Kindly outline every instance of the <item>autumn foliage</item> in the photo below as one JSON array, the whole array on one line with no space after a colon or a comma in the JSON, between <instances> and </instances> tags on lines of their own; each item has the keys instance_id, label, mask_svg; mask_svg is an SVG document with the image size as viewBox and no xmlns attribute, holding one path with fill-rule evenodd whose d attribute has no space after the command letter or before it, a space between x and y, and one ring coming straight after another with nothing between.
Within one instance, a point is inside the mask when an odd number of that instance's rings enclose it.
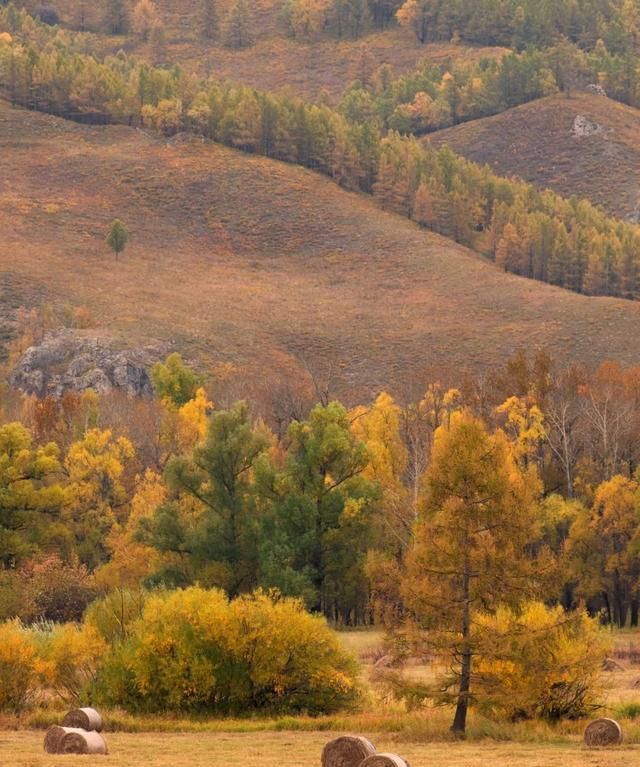
<instances>
[{"instance_id":1,"label":"autumn foliage","mask_svg":"<svg viewBox=\"0 0 640 767\"><path fill-rule=\"evenodd\" d=\"M326 713L353 705L358 695L354 664L321 618L308 615L299 602L259 593L229 601L224 592L194 587L183 591L150 595L146 600L141 619L132 626L128 639L114 651L102 671L99 687L105 699L132 709L152 711L181 710L229 714L256 711L275 713Z\"/></svg>"}]
</instances>

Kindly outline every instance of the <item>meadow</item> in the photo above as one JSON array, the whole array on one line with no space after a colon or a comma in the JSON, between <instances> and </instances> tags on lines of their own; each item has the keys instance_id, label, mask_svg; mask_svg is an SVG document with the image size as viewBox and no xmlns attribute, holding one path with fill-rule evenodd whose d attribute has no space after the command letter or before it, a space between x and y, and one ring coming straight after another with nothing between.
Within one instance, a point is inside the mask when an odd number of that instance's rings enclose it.
<instances>
[{"instance_id":1,"label":"meadow","mask_svg":"<svg viewBox=\"0 0 640 767\"><path fill-rule=\"evenodd\" d=\"M119 767L264 767L278 767L286 763L298 767L319 767L322 747L335 734L330 732L314 733L269 733L235 734L231 733L177 734L148 733L141 735L118 733L108 736L110 755L106 757L90 756L48 756L42 752L42 732L0 732L0 764L5 767L52 767L59 764L91 766L116 763ZM401 753L413 767L483 767L488 763L510 767L624 767L640 756L640 746L625 746L611 750L587 750L577 742L557 745L540 743L526 744L487 742L457 743L422 743L398 742L390 736L372 737L378 749Z\"/></svg>"},{"instance_id":2,"label":"meadow","mask_svg":"<svg viewBox=\"0 0 640 767\"><path fill-rule=\"evenodd\" d=\"M626 740L621 747L610 749L586 749L581 738L585 722L564 722L556 726L537 722L508 723L491 721L473 713L465 741L454 741L448 730L451 712L441 708L409 712L379 694L370 682L375 663L384 653L382 633L375 631L341 632L344 643L361 660L367 697L363 712L316 718L247 719L219 720L193 717L186 719L157 716L135 716L119 711L107 712L109 757L49 757L41 751L45 726L60 719L61 711L40 710L18 720L0 719L0 766L49 767L61 763L93 766L112 762L121 767L209 767L275 767L286 762L301 767L319 767L323 745L337 735L352 732L368 736L379 750L401 754L413 767L432 766L480 767L489 762L505 767L516 765L527 767L621 767L640 757L640 722L621 715L623 708L640 700L640 694L633 684L640 675L640 649L634 632L617 632L615 658L621 669L603 675L605 707L599 715L615 716L622 723ZM432 667L415 665L411 673L425 677L433 675Z\"/></svg>"}]
</instances>

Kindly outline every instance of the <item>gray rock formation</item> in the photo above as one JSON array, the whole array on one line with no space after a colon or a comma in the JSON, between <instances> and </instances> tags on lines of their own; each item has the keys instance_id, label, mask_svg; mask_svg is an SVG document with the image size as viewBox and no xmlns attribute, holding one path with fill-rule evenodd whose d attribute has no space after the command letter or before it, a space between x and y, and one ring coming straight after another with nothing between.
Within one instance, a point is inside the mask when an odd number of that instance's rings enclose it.
<instances>
[{"instance_id":1,"label":"gray rock formation","mask_svg":"<svg viewBox=\"0 0 640 767\"><path fill-rule=\"evenodd\" d=\"M597 136L602 133L606 133L606 128L598 123L593 122L582 115L577 115L575 120L573 122L573 135L579 138L584 138L587 136Z\"/></svg>"},{"instance_id":2,"label":"gray rock formation","mask_svg":"<svg viewBox=\"0 0 640 767\"><path fill-rule=\"evenodd\" d=\"M59 397L66 391L71 390L80 392L91 388L102 395L118 388L131 395L146 396L153 394L148 370L151 365L163 356L163 351L154 346L138 350L119 349L112 339L90 337L80 331L66 329L48 333L40 343L27 349L12 372L10 379L11 385L27 393L41 397L49 395Z\"/></svg>"},{"instance_id":3,"label":"gray rock formation","mask_svg":"<svg viewBox=\"0 0 640 767\"><path fill-rule=\"evenodd\" d=\"M577 115L574 120L573 131L573 135L580 138L602 134L606 132L606 128L599 124L591 121L582 115Z\"/></svg>"}]
</instances>

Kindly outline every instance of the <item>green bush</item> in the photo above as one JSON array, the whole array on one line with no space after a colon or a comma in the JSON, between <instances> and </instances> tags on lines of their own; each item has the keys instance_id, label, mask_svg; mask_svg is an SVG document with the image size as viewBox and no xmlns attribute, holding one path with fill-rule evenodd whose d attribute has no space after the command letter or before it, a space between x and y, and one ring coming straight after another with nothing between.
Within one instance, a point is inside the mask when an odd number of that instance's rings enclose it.
<instances>
[{"instance_id":1,"label":"green bush","mask_svg":"<svg viewBox=\"0 0 640 767\"><path fill-rule=\"evenodd\" d=\"M229 601L222 591L195 588L154 594L147 598L141 619L131 626L129 637L114 648L100 675L98 697L107 705L121 705L130 710L161 711L204 711L223 714L239 714L253 712L318 714L336 711L353 705L358 696L355 663L322 618L307 614L299 601L260 593Z\"/></svg>"}]
</instances>

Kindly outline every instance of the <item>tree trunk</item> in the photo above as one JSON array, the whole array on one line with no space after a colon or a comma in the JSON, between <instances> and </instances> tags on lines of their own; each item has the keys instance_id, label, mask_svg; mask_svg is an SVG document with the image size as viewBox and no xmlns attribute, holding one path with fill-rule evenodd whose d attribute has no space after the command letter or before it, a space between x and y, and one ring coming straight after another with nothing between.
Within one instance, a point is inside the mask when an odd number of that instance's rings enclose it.
<instances>
[{"instance_id":1,"label":"tree trunk","mask_svg":"<svg viewBox=\"0 0 640 767\"><path fill-rule=\"evenodd\" d=\"M470 691L472 654L469 642L470 628L470 566L467 555L465 558L465 565L463 577L463 623L462 628L463 644L461 668L460 683L454 719L451 729L453 733L461 735L465 733Z\"/></svg>"},{"instance_id":2,"label":"tree trunk","mask_svg":"<svg viewBox=\"0 0 640 767\"><path fill-rule=\"evenodd\" d=\"M632 628L638 628L639 608L639 604L638 597L634 596L631 601L631 609L630 624Z\"/></svg>"}]
</instances>

